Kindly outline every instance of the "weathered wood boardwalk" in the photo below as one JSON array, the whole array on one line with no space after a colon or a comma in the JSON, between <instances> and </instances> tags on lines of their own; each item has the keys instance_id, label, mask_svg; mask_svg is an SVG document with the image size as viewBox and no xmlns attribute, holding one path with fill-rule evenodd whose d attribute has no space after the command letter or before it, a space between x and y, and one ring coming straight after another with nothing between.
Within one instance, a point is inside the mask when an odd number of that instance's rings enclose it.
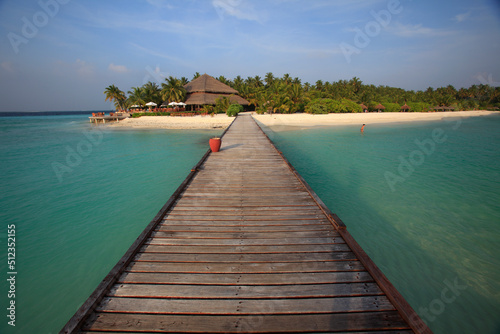
<instances>
[{"instance_id":1,"label":"weathered wood boardwalk","mask_svg":"<svg viewBox=\"0 0 500 334\"><path fill-rule=\"evenodd\" d=\"M329 211L276 149L249 115L242 115L237 118L223 138L222 150L217 153L207 154L113 270L61 332L99 333L104 332L170 332L217 333L246 332L267 333L271 332L388 333L432 333L352 238L338 218Z\"/></svg>"}]
</instances>

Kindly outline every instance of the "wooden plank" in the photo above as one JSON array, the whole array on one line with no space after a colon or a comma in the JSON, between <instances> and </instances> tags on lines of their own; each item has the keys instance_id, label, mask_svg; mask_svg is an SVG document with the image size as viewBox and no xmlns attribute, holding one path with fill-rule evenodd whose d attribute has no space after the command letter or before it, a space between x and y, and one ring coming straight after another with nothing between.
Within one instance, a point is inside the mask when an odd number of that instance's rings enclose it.
<instances>
[{"instance_id":1,"label":"wooden plank","mask_svg":"<svg viewBox=\"0 0 500 334\"><path fill-rule=\"evenodd\" d=\"M385 296L350 296L348 297L326 298L309 298L261 299L257 300L249 299L196 299L150 298L106 297L96 310L100 312L121 313L174 314L199 315L245 315L268 314L276 315L289 314L314 314L383 311L392 311L396 309Z\"/></svg>"},{"instance_id":2,"label":"wooden plank","mask_svg":"<svg viewBox=\"0 0 500 334\"><path fill-rule=\"evenodd\" d=\"M370 332L365 331L347 332L337 332L339 331L331 332L332 331L326 332L322 332L320 333L327 334L413 334L415 333L411 330L401 330L396 329L396 330L373 331L368 331ZM94 331L90 332L81 332L81 334L109 334L109 332L108 331L104 332L100 331ZM131 332L119 332L113 331L113 334L131 334ZM309 331L307 332L303 332L303 334L306 333L304 334L318 333ZM241 331L238 332L241 333ZM208 332L203 332L206 333Z\"/></svg>"},{"instance_id":3,"label":"wooden plank","mask_svg":"<svg viewBox=\"0 0 500 334\"><path fill-rule=\"evenodd\" d=\"M365 271L357 271L352 272L316 272L304 274L302 273L277 273L255 274L229 273L219 274L207 273L199 274L177 273L148 273L126 272L119 279L118 283L155 284L180 284L217 285L289 285L294 284L298 285L311 284L350 283L358 282L356 283L373 282L373 279L369 273Z\"/></svg>"},{"instance_id":4,"label":"wooden plank","mask_svg":"<svg viewBox=\"0 0 500 334\"><path fill-rule=\"evenodd\" d=\"M204 238L171 238L163 237L165 238L156 237L154 238L148 239L147 244L154 245L161 245L204 246L243 246L278 245L276 246L285 245L320 245L340 243L344 243L344 240L340 237L308 238L295 238L273 239L224 239L220 238L216 239ZM156 232L161 234L162 232Z\"/></svg>"},{"instance_id":5,"label":"wooden plank","mask_svg":"<svg viewBox=\"0 0 500 334\"><path fill-rule=\"evenodd\" d=\"M229 333L266 333L270 332L279 333L297 333L339 331L359 331L377 329L408 330L407 325L395 310L386 312L347 313L329 314L292 315L280 315L264 316L258 315L245 317L240 315L228 316L198 316L194 322L193 316L179 315L124 314L116 313L100 313L93 322L86 324L83 330L100 331L119 331L152 332L156 331L167 332L189 332L208 333L212 332Z\"/></svg>"},{"instance_id":6,"label":"wooden plank","mask_svg":"<svg viewBox=\"0 0 500 334\"><path fill-rule=\"evenodd\" d=\"M153 285L149 284L124 284L116 285L111 291L109 296L114 297L143 298L211 299L232 299L236 298L251 299L301 298L328 298L354 296L371 296L382 295L383 293L376 283L339 283L335 284L286 285L278 286L250 286L246 285L234 286L214 285L210 286L202 285L175 285L165 284L161 285L157 284Z\"/></svg>"},{"instance_id":7,"label":"wooden plank","mask_svg":"<svg viewBox=\"0 0 500 334\"><path fill-rule=\"evenodd\" d=\"M319 219L323 218L322 216L314 214L290 214L292 215L268 214L264 213L260 215L255 214L253 215L240 214L226 215L221 215L206 213L208 214L196 214L186 215L182 214L170 215L169 214L168 219L183 220L212 220L227 221L244 220L248 221L277 220L281 221L286 220L295 220L300 219L304 220Z\"/></svg>"},{"instance_id":8,"label":"wooden plank","mask_svg":"<svg viewBox=\"0 0 500 334\"><path fill-rule=\"evenodd\" d=\"M238 220L219 220L215 219L211 220L177 220L168 218L163 220L163 225L180 225L184 226L195 225L218 226L267 226L265 225L274 226L290 226L295 225L299 226L308 225L315 225L319 223L325 223L329 222L325 219L311 219L305 220L305 219L269 220L250 220L246 219Z\"/></svg>"},{"instance_id":9,"label":"wooden plank","mask_svg":"<svg viewBox=\"0 0 500 334\"><path fill-rule=\"evenodd\" d=\"M249 254L262 253L306 253L329 252L343 252L350 251L350 249L346 244L339 243L335 244L311 245L284 245L254 246L194 246L176 245L164 246L146 244L141 250L141 252L164 253L218 253L223 254L227 253L240 254L245 253Z\"/></svg>"},{"instance_id":10,"label":"wooden plank","mask_svg":"<svg viewBox=\"0 0 500 334\"><path fill-rule=\"evenodd\" d=\"M270 232L219 232L210 232L206 231L202 232L195 232L188 231L184 232L174 231L166 231L157 229L157 231L151 237L158 238L192 239L274 239L283 240L285 237L286 239L303 238L339 237L338 232L332 230L308 232L303 231L287 232L278 231ZM339 240L343 240L340 237Z\"/></svg>"},{"instance_id":11,"label":"wooden plank","mask_svg":"<svg viewBox=\"0 0 500 334\"><path fill-rule=\"evenodd\" d=\"M317 232L328 231L332 231L331 226L326 223L315 224L314 222L310 224L302 225L278 225L262 224L249 226L241 225L220 225L216 226L212 225L199 225L191 224L187 225L183 224L178 225L170 224L159 224L156 230L158 231L185 232L194 232L217 233L221 232L226 233L251 232L256 233L271 233L287 231L291 233L301 231Z\"/></svg>"},{"instance_id":12,"label":"wooden plank","mask_svg":"<svg viewBox=\"0 0 500 334\"><path fill-rule=\"evenodd\" d=\"M359 261L346 261L322 262L306 262L264 263L241 262L233 263L220 263L216 262L212 263L185 263L141 262L133 262L127 269L127 271L134 272L178 273L265 273L269 272L276 273L293 273L298 272L302 273L321 272L332 272L359 271L365 269Z\"/></svg>"},{"instance_id":13,"label":"wooden plank","mask_svg":"<svg viewBox=\"0 0 500 334\"><path fill-rule=\"evenodd\" d=\"M323 253L277 253L271 254L267 253L261 254L217 254L213 253L207 254L186 254L164 253L138 253L134 260L135 261L164 262L217 262L221 263L230 262L299 262L325 261L357 260L353 252L325 252Z\"/></svg>"}]
</instances>

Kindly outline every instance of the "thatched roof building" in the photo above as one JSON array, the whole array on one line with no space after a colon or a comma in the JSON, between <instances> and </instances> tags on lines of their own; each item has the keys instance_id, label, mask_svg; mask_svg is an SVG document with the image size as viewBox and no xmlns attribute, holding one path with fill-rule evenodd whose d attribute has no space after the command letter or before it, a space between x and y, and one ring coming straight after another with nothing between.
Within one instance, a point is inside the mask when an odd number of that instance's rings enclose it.
<instances>
[{"instance_id":1,"label":"thatched roof building","mask_svg":"<svg viewBox=\"0 0 500 334\"><path fill-rule=\"evenodd\" d=\"M206 74L204 74L190 82L184 86L187 93L187 97L185 103L189 106L216 105L215 104L216 99L225 96L229 98L232 103L236 103L242 105L249 105L249 102L238 95L238 91L225 84Z\"/></svg>"},{"instance_id":2,"label":"thatched roof building","mask_svg":"<svg viewBox=\"0 0 500 334\"><path fill-rule=\"evenodd\" d=\"M405 103L400 109L401 110L404 112L406 112L412 109Z\"/></svg>"},{"instance_id":3,"label":"thatched roof building","mask_svg":"<svg viewBox=\"0 0 500 334\"><path fill-rule=\"evenodd\" d=\"M379 104L373 108L379 112L382 112L380 111L386 109L382 104Z\"/></svg>"}]
</instances>

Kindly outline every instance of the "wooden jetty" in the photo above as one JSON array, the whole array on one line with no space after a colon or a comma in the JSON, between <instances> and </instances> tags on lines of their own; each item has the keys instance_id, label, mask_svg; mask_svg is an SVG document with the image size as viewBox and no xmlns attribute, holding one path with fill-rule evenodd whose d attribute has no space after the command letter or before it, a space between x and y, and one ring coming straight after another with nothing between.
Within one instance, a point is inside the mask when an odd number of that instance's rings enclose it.
<instances>
[{"instance_id":1,"label":"wooden jetty","mask_svg":"<svg viewBox=\"0 0 500 334\"><path fill-rule=\"evenodd\" d=\"M114 116L109 115L107 116L93 116L89 117L90 124L91 123L95 123L97 124L101 122L102 123L110 122L115 121L117 122L124 119L130 117L127 115L112 115Z\"/></svg>"},{"instance_id":2,"label":"wooden jetty","mask_svg":"<svg viewBox=\"0 0 500 334\"><path fill-rule=\"evenodd\" d=\"M239 115L225 134L221 151L217 153L207 153L109 274L61 331L61 333L150 333L163 332L186 333L312 333L317 332L340 333L432 333L426 325L351 236L339 218L329 210L276 148L250 115Z\"/></svg>"}]
</instances>

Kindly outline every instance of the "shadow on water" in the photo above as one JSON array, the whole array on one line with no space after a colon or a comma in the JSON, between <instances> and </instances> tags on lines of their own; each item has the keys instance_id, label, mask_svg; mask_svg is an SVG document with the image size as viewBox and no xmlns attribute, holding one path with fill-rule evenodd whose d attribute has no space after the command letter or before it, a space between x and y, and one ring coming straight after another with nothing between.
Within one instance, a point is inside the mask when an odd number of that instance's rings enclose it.
<instances>
[{"instance_id":1,"label":"shadow on water","mask_svg":"<svg viewBox=\"0 0 500 334\"><path fill-rule=\"evenodd\" d=\"M332 211L339 215L352 235L416 311L435 333L472 333L482 329L482 333L496 333L494 316L489 309L489 302L483 300L483 305L477 305L478 293L461 278L461 274L451 266L437 259L420 241L421 237L414 237L419 231L410 231L413 226L401 228L397 225L412 225L409 221L391 221L380 213L384 210L398 210L398 207L387 207L382 210L366 199L366 188L375 187L367 182L366 171L371 167L367 164L362 166L354 162L332 162L323 157L328 155L324 147L318 151L305 142L315 133L306 131L275 132L260 124L276 145ZM382 197L386 195L382 189L370 189ZM478 317L470 314L470 309L473 304L477 309L475 315L483 315ZM365 133L358 140L365 141L371 137ZM335 168L342 169L335 175L330 171ZM422 213L415 211L413 215L418 216ZM356 143L349 148L356 149Z\"/></svg>"}]
</instances>

